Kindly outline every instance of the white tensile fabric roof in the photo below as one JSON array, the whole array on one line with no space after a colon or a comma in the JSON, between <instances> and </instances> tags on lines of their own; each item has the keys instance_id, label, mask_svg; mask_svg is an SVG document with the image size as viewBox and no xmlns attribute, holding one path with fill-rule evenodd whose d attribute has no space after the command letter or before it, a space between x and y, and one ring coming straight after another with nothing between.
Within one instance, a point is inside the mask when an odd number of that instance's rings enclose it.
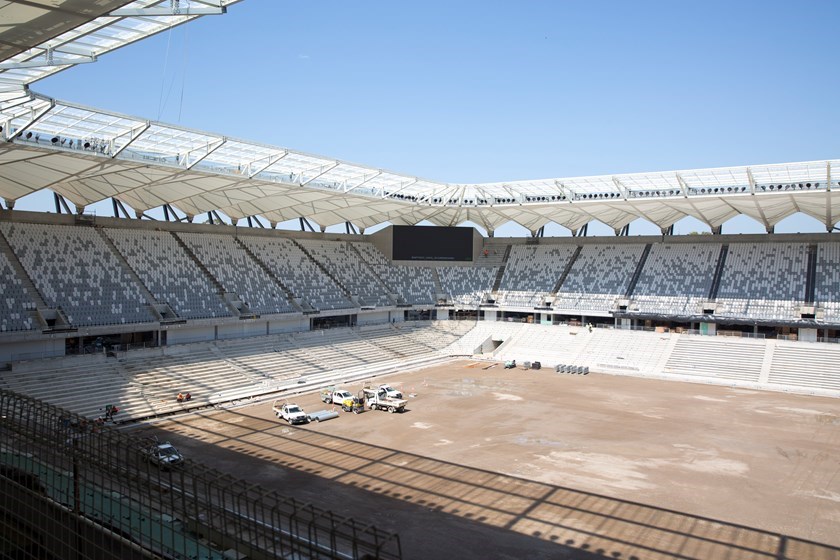
<instances>
[{"instance_id":1,"label":"white tensile fabric roof","mask_svg":"<svg viewBox=\"0 0 840 560\"><path fill-rule=\"evenodd\" d=\"M364 228L382 223L415 224L425 220L438 225L456 225L469 220L492 231L511 220L534 232L551 221L575 231L596 219L618 230L639 217L665 228L690 215L715 228L740 213L755 218L770 231L775 224L797 211L813 216L829 229L840 220L840 173L837 160L475 184L446 183L315 155L81 106L32 93L27 85L55 72L207 13L221 12L239 0L149 0L98 2L99 11L90 13L74 7L91 5L80 0L59 0L39 12L33 2L0 6L23 22L0 34L0 40L13 38L0 53L0 137L0 194L9 204L33 192L49 188L81 207L114 197L140 213L167 204L191 216L217 210L236 220L261 215L273 223L304 217L323 227L348 222ZM35 31L51 21L54 34L45 37Z\"/></svg>"}]
</instances>

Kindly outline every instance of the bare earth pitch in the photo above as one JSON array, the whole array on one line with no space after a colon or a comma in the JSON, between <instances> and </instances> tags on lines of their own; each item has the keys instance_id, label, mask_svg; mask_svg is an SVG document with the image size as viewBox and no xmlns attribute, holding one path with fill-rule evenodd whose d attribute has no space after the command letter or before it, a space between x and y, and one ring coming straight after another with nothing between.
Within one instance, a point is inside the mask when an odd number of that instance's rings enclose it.
<instances>
[{"instance_id":1,"label":"bare earth pitch","mask_svg":"<svg viewBox=\"0 0 840 560\"><path fill-rule=\"evenodd\" d=\"M500 365L463 361L387 378L410 397L405 414L369 411L360 414L342 413L339 419L293 427L273 416L270 402L165 421L142 429L164 433L189 457L280 492L399 533L405 558L710 558L840 558L840 400L621 376L557 374L550 370L504 370ZM316 393L294 398L307 412L325 408ZM361 385L343 386L355 394Z\"/></svg>"}]
</instances>

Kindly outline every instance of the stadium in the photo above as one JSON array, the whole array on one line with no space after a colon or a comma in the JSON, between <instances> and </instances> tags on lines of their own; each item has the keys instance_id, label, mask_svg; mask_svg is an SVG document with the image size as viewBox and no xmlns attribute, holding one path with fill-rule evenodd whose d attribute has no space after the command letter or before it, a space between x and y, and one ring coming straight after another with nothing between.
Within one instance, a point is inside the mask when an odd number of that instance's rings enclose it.
<instances>
[{"instance_id":1,"label":"stadium","mask_svg":"<svg viewBox=\"0 0 840 560\"><path fill-rule=\"evenodd\" d=\"M0 276L0 430L0 552L1 558L816 558L840 558L840 400L840 159L483 183L448 183L56 99L29 89L35 82L191 21L235 10L240 0L62 2L13 2L1 8L11 20L0 41ZM331 391L344 388L355 395L384 384L397 388L404 413L344 412ZM821 233L775 233L776 225L794 214L809 215L825 228ZM163 440L175 443L186 459L173 468L150 459L149 450ZM300 404L317 421L295 426L280 419L279 402ZM726 223L742 215L757 221L765 234L728 233ZM21 210L21 199L49 195L55 212ZM677 236L674 225L689 217L709 231ZM630 235L639 218L656 227L657 235ZM496 236L510 222L530 232L518 237ZM587 235L595 221L615 232L610 236ZM545 235L553 224L570 230L570 237Z\"/></svg>"}]
</instances>

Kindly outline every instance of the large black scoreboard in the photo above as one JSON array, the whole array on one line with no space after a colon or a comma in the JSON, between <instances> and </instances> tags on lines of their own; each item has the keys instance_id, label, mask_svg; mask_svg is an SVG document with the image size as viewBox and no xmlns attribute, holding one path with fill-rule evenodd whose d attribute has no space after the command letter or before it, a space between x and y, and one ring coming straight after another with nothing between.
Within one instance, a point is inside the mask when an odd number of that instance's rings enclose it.
<instances>
[{"instance_id":1,"label":"large black scoreboard","mask_svg":"<svg viewBox=\"0 0 840 560\"><path fill-rule=\"evenodd\" d=\"M473 261L473 227L409 226L394 225L393 229L392 246L392 259L408 261Z\"/></svg>"}]
</instances>

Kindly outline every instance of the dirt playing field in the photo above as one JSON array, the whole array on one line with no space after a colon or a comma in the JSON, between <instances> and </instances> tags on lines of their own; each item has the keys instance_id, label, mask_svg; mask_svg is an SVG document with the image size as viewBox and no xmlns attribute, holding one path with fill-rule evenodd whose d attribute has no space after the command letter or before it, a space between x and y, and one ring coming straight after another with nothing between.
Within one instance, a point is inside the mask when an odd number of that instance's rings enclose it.
<instances>
[{"instance_id":1,"label":"dirt playing field","mask_svg":"<svg viewBox=\"0 0 840 560\"><path fill-rule=\"evenodd\" d=\"M269 401L229 410L180 417L139 428L143 432L165 433L188 457L274 490L399 533L404 559L571 558L840 559L840 400L621 376L557 374L550 370L504 370L501 365L464 361L382 379L409 394L408 411L399 415L375 410L294 428L274 418ZM314 393L294 399L308 412L326 408ZM343 387L356 394L360 384Z\"/></svg>"}]
</instances>

